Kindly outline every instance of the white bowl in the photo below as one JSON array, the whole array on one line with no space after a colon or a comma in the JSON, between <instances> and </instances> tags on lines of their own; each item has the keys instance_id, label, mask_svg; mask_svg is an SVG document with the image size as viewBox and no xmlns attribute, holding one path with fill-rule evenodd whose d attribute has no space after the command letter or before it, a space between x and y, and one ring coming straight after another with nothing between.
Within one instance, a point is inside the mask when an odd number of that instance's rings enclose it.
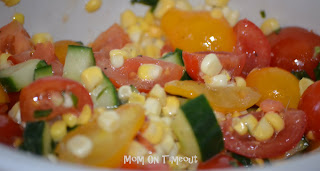
<instances>
[{"instance_id":1,"label":"white bowl","mask_svg":"<svg viewBox=\"0 0 320 171\"><path fill-rule=\"evenodd\" d=\"M15 12L19 12L25 14L25 22L24 26L30 35L40 32L48 32L52 34L55 41L59 40L68 39L84 42L86 44L94 40L101 32L105 30L115 22L119 23L120 19L120 13L126 9L131 9L138 15L143 16L148 7L140 5L131 5L129 0L104 0L101 8L96 13L87 13L84 8L85 4L87 0L30 0L22 0L18 5L8 8L1 1L0 6L0 27L10 22L12 17ZM230 0L230 8L239 10L242 18L247 18L255 23L259 26L263 20L260 15L261 10L265 10L267 18L272 17L277 18L282 26L301 26L320 34L320 21L319 23L320 14L318 11L320 4L319 0L259 0ZM84 166L74 165L63 163L56 164L42 158L5 147L0 144L0 170L33 170L31 171L44 170L48 171L55 170L77 171L86 170L102 170L100 169L88 168ZM304 170L320 170L320 153L314 153L301 157L296 158L273 164L273 166L264 168L253 167L252 170ZM204 4L203 0L191 0L192 4Z\"/></svg>"}]
</instances>

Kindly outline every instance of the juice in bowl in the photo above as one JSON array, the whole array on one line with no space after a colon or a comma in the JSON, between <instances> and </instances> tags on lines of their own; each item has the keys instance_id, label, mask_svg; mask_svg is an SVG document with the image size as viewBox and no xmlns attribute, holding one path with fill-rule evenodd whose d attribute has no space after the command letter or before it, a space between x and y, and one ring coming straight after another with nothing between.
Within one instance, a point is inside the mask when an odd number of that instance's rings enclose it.
<instances>
[{"instance_id":1,"label":"juice in bowl","mask_svg":"<svg viewBox=\"0 0 320 171\"><path fill-rule=\"evenodd\" d=\"M16 170L22 167L28 170L58 169L72 170L131 169L169 170L234 169L253 169L282 170L307 168L311 170L319 169L317 148L320 136L317 104L320 99L314 94L318 92L320 40L316 9L320 2L231 0L213 0L193 1L183 0L81 1L2 1L0 13L0 81L1 143L1 170ZM297 14L296 7L305 13Z\"/></svg>"}]
</instances>

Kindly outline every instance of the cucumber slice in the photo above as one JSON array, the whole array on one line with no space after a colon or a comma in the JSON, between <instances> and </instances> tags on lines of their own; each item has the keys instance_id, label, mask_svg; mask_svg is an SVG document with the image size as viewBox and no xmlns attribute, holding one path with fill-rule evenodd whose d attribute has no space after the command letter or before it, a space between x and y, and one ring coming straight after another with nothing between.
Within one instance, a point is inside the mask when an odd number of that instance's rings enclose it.
<instances>
[{"instance_id":1,"label":"cucumber slice","mask_svg":"<svg viewBox=\"0 0 320 171\"><path fill-rule=\"evenodd\" d=\"M35 69L40 66L46 65L47 64L43 61L38 59L32 59L27 61L13 66L0 71L0 82L6 90L8 92L16 92L20 91L23 87L25 87L34 81L34 77Z\"/></svg>"},{"instance_id":2,"label":"cucumber slice","mask_svg":"<svg viewBox=\"0 0 320 171\"><path fill-rule=\"evenodd\" d=\"M49 128L49 124L44 121L38 121L36 122L28 122L24 131L23 140L23 144L19 147L23 150L28 151L35 154L41 155L45 155L49 154L52 150L50 133Z\"/></svg>"},{"instance_id":3,"label":"cucumber slice","mask_svg":"<svg viewBox=\"0 0 320 171\"><path fill-rule=\"evenodd\" d=\"M107 76L101 71L103 75L103 80L95 89L91 91L91 97L93 101L94 105L94 107L101 107L112 108L116 108L120 105L120 101L118 97L118 94L116 89Z\"/></svg>"},{"instance_id":4,"label":"cucumber slice","mask_svg":"<svg viewBox=\"0 0 320 171\"><path fill-rule=\"evenodd\" d=\"M36 80L44 77L51 76L53 75L52 68L52 66L50 65L49 65L35 69L34 76L34 80Z\"/></svg>"},{"instance_id":5,"label":"cucumber slice","mask_svg":"<svg viewBox=\"0 0 320 171\"><path fill-rule=\"evenodd\" d=\"M224 146L223 135L214 113L207 100L204 95L201 95L196 98L191 100L182 105L176 116L172 122L172 127L173 131L179 140L181 147L181 152L190 157L196 155L200 161L205 161L209 159L223 150Z\"/></svg>"},{"instance_id":6,"label":"cucumber slice","mask_svg":"<svg viewBox=\"0 0 320 171\"><path fill-rule=\"evenodd\" d=\"M176 49L175 52L170 52L166 54L166 55L159 59L169 62L174 63L181 66L184 66L184 63L182 57L182 50L178 49Z\"/></svg>"},{"instance_id":7,"label":"cucumber slice","mask_svg":"<svg viewBox=\"0 0 320 171\"><path fill-rule=\"evenodd\" d=\"M94 66L95 64L95 60L94 55L92 49L88 47L82 46L69 45L68 47L68 51L66 56L65 63L63 71L63 77L71 79L76 81L81 82L81 78L80 78L82 71L86 69L91 66Z\"/></svg>"}]
</instances>

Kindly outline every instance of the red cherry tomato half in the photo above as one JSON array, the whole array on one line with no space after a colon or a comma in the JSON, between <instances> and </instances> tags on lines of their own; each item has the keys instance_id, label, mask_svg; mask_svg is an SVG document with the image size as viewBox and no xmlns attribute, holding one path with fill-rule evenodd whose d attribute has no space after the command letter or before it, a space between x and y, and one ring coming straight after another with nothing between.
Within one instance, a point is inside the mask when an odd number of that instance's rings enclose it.
<instances>
[{"instance_id":1,"label":"red cherry tomato half","mask_svg":"<svg viewBox=\"0 0 320 171\"><path fill-rule=\"evenodd\" d=\"M0 115L0 142L10 146L13 146L14 141L18 138L21 138L23 134L23 130L22 130L21 126L13 121L12 120L12 119L7 116L9 115Z\"/></svg>"},{"instance_id":2,"label":"red cherry tomato half","mask_svg":"<svg viewBox=\"0 0 320 171\"><path fill-rule=\"evenodd\" d=\"M231 75L235 76L240 75L241 72L245 63L246 58L244 54L237 55L233 53L225 52L211 52L213 51L201 52L190 53L184 51L183 54L183 58L186 69L187 72L192 79L198 81L204 82L203 77L202 79L200 71L201 73L200 66L201 68L201 63L205 56L211 53L215 53L218 57L224 69L225 69L229 71Z\"/></svg>"},{"instance_id":3,"label":"red cherry tomato half","mask_svg":"<svg viewBox=\"0 0 320 171\"><path fill-rule=\"evenodd\" d=\"M294 71L298 71L305 70L310 77L314 79L314 73L313 71L319 62L320 54L314 56L314 50L316 46L320 46L320 36L317 35L305 29L297 27L288 27L280 30L279 33L273 33L268 36L269 41L271 45L271 66L275 66L283 68L289 71L289 72Z\"/></svg>"},{"instance_id":4,"label":"red cherry tomato half","mask_svg":"<svg viewBox=\"0 0 320 171\"><path fill-rule=\"evenodd\" d=\"M319 125L320 119L320 96L316 95L320 93L320 81L317 81L306 89L303 94L300 100L300 102L298 106L298 109L302 110L306 113L307 119L307 126L306 131L312 131L312 132L314 136L317 140L320 140L320 123Z\"/></svg>"},{"instance_id":5,"label":"red cherry tomato half","mask_svg":"<svg viewBox=\"0 0 320 171\"><path fill-rule=\"evenodd\" d=\"M299 110L294 110L289 109L283 113L283 117L285 124L285 128L277 134L274 134L269 140L262 142L257 141L256 139L252 137L247 135L241 136L234 131L229 131L232 124L232 118L225 121L222 127L225 143L225 148L230 151L250 158L270 158L277 157L284 154L287 151L295 147L296 145L301 139L304 134L306 126L306 115L303 111ZM252 113L258 120L263 116L262 112L257 113Z\"/></svg>"},{"instance_id":6,"label":"red cherry tomato half","mask_svg":"<svg viewBox=\"0 0 320 171\"><path fill-rule=\"evenodd\" d=\"M93 103L90 96L88 91L79 83L75 81L68 79L60 77L52 76L54 77L48 77L37 80L26 87L22 89L20 96L20 103L21 117L22 121L48 120L49 120L59 115L70 112L75 114L79 114L84 106L87 104L93 109ZM56 106L51 99L51 95L54 93L62 93L65 92L69 92L73 94L77 99L77 106L69 107L65 107L61 105ZM46 110L51 110L51 112L46 116L38 118L34 116L36 111L44 111Z\"/></svg>"},{"instance_id":7,"label":"red cherry tomato half","mask_svg":"<svg viewBox=\"0 0 320 171\"><path fill-rule=\"evenodd\" d=\"M246 54L246 62L244 67L242 71L242 75L245 76L253 69L255 68L259 68L266 67L270 65L271 56L271 48L267 38L266 37L260 29L260 28L250 21L246 19L243 19L238 22L234 28L235 33L236 31L237 39L237 43L234 52L238 54Z\"/></svg>"},{"instance_id":8,"label":"red cherry tomato half","mask_svg":"<svg viewBox=\"0 0 320 171\"><path fill-rule=\"evenodd\" d=\"M238 161L230 156L226 154L222 153L220 153L218 154L207 161L205 162L200 162L198 166L199 171L200 170L203 169L207 170L208 169L227 168L231 168L235 166L231 164L233 163L237 163L235 164L240 165Z\"/></svg>"}]
</instances>

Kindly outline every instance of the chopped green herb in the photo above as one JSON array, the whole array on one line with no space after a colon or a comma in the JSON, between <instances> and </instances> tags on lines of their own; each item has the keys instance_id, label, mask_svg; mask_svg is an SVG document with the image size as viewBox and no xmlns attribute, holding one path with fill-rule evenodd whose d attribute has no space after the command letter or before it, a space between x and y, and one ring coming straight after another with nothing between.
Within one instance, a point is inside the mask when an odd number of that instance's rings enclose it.
<instances>
[{"instance_id":1,"label":"chopped green herb","mask_svg":"<svg viewBox=\"0 0 320 171\"><path fill-rule=\"evenodd\" d=\"M77 107L78 103L78 97L72 93L71 92L71 97L74 107Z\"/></svg>"},{"instance_id":2,"label":"chopped green herb","mask_svg":"<svg viewBox=\"0 0 320 171\"><path fill-rule=\"evenodd\" d=\"M278 29L274 31L278 36L279 32L280 34L281 28Z\"/></svg>"},{"instance_id":3,"label":"chopped green herb","mask_svg":"<svg viewBox=\"0 0 320 171\"><path fill-rule=\"evenodd\" d=\"M234 167L239 167L239 164L235 161L229 161L229 164Z\"/></svg>"},{"instance_id":4,"label":"chopped green herb","mask_svg":"<svg viewBox=\"0 0 320 171\"><path fill-rule=\"evenodd\" d=\"M49 110L35 110L34 113L34 117L37 118L45 117L49 116L52 112L52 109L47 109Z\"/></svg>"},{"instance_id":5,"label":"chopped green herb","mask_svg":"<svg viewBox=\"0 0 320 171\"><path fill-rule=\"evenodd\" d=\"M159 0L131 0L131 4L139 3L142 4L146 5L151 7L151 12L153 12L157 5Z\"/></svg>"},{"instance_id":6,"label":"chopped green herb","mask_svg":"<svg viewBox=\"0 0 320 171\"><path fill-rule=\"evenodd\" d=\"M290 72L298 79L301 80L303 77L310 78L310 77L305 70L301 70L303 71L294 71Z\"/></svg>"},{"instance_id":7,"label":"chopped green herb","mask_svg":"<svg viewBox=\"0 0 320 171\"><path fill-rule=\"evenodd\" d=\"M266 14L264 10L262 10L261 9L260 14L263 19L266 18Z\"/></svg>"},{"instance_id":8,"label":"chopped green herb","mask_svg":"<svg viewBox=\"0 0 320 171\"><path fill-rule=\"evenodd\" d=\"M185 70L183 74L183 75L180 80L192 80L192 79Z\"/></svg>"},{"instance_id":9,"label":"chopped green herb","mask_svg":"<svg viewBox=\"0 0 320 171\"><path fill-rule=\"evenodd\" d=\"M42 60L37 64L35 69L37 69L47 66L47 63L43 60Z\"/></svg>"},{"instance_id":10,"label":"chopped green herb","mask_svg":"<svg viewBox=\"0 0 320 171\"><path fill-rule=\"evenodd\" d=\"M235 153L231 153L231 156L243 165L243 166L248 167L252 165L252 163L251 159L240 155Z\"/></svg>"},{"instance_id":11,"label":"chopped green herb","mask_svg":"<svg viewBox=\"0 0 320 171\"><path fill-rule=\"evenodd\" d=\"M320 46L316 46L314 49L314 53L313 57L315 60L320 53Z\"/></svg>"},{"instance_id":12,"label":"chopped green herb","mask_svg":"<svg viewBox=\"0 0 320 171\"><path fill-rule=\"evenodd\" d=\"M315 78L316 80L320 80L320 62L314 70Z\"/></svg>"}]
</instances>

